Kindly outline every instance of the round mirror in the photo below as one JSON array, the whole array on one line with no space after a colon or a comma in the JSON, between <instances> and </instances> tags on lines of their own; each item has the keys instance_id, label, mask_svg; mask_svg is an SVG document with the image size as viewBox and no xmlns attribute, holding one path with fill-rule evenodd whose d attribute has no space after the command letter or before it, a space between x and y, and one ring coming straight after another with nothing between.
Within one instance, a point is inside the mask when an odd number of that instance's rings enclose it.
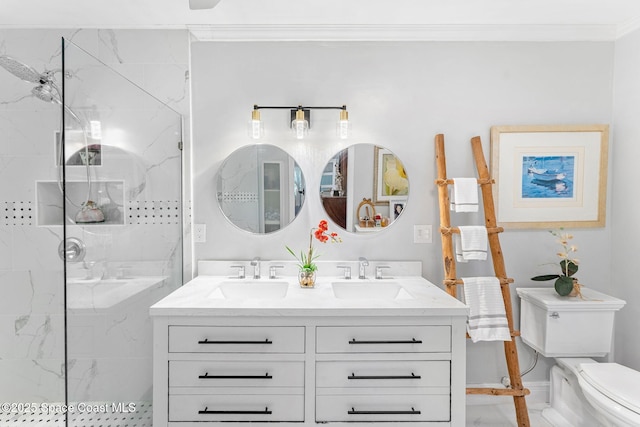
<instances>
[{"instance_id":1,"label":"round mirror","mask_svg":"<svg viewBox=\"0 0 640 427\"><path fill-rule=\"evenodd\" d=\"M325 167L321 178L320 191L323 206L330 219L347 231L357 233L368 233L382 231L392 224L403 212L409 196L409 182L402 161L388 149L370 144L356 144L341 151L331 158Z\"/></svg>"},{"instance_id":2,"label":"round mirror","mask_svg":"<svg viewBox=\"0 0 640 427\"><path fill-rule=\"evenodd\" d=\"M241 229L254 233L263 234L277 231L292 222L301 210L305 197L305 181L299 165L283 149L270 145L253 145L243 147L230 154L220 167L217 176L217 195L218 203L225 217L232 223Z\"/></svg>"}]
</instances>

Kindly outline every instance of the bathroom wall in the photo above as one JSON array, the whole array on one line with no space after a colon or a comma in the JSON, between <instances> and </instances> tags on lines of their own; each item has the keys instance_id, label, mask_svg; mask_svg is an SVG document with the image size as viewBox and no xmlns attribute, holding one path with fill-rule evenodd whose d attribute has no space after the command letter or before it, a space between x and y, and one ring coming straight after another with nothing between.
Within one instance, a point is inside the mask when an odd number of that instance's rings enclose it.
<instances>
[{"instance_id":1,"label":"bathroom wall","mask_svg":"<svg viewBox=\"0 0 640 427\"><path fill-rule=\"evenodd\" d=\"M331 156L351 143L375 143L391 149L404 161L410 179L412 196L402 217L388 230L376 236L343 235L343 244L321 247L323 259L367 257L371 259L406 259L423 261L423 275L436 284L442 281L441 250L436 232L433 244L413 244L413 224L432 224L437 231L438 215L433 138L436 133L445 133L449 176L472 176L475 172L468 139L480 134L489 159L489 129L491 125L612 123L614 43L364 43L224 43L196 42L191 46L194 138L194 172L185 164L184 176L194 180L194 222L207 224L208 242L195 244L193 259L246 259L257 255L265 259L289 259L283 245L303 247L309 228L326 216L312 189L318 187L322 169ZM13 218L15 212L34 203L35 179L55 179L51 135L58 125L58 109L28 96L32 87L0 69L0 208L5 214L0 225L0 289L5 297L0 302L0 379L12 389L0 388L0 398L60 400L62 391L62 266L55 252L61 233L53 227L35 227L33 205L31 219ZM640 109L636 102L640 36L636 33L615 42L615 126L612 130L607 228L573 230L581 262L581 283L628 300L628 305L620 312L616 353L623 363L639 368L635 332L640 317L638 292L633 280L632 262L621 261L637 253L637 232L632 185L639 129L634 120ZM299 219L284 230L265 236L253 236L234 228L221 215L215 201L215 173L225 157L240 146L254 143L245 135L253 103L276 105L348 105L354 137L344 144L334 136L336 113L314 111L309 138L299 143L286 130L288 119L283 111L263 111L267 142L282 147L300 162L310 191ZM64 35L182 113L189 125L188 61L188 35L185 31L114 30L5 30L0 31L0 53L14 56L38 69L59 67L60 37ZM545 230L508 230L500 236L508 272L519 286L537 286L528 277L548 271L546 263L554 262L557 245ZM496 382L506 373L500 344L469 344L468 383ZM549 362L543 359L525 381L545 380ZM466 265L461 273L475 275L491 274L489 264ZM521 367L526 367L533 357L527 346L519 346ZM187 224L191 219L187 188L184 217ZM479 224L483 220L478 214L467 221ZM519 304L513 291L516 319Z\"/></svg>"},{"instance_id":2,"label":"bathroom wall","mask_svg":"<svg viewBox=\"0 0 640 427\"><path fill-rule=\"evenodd\" d=\"M475 176L475 168L468 140L477 135L482 137L485 154L488 160L490 126L496 125L612 123L613 43L598 42L527 43L523 42L396 42L194 42L192 48L194 222L207 224L207 242L194 244L195 259L289 259L284 245L303 248L310 228L325 216L317 192L323 167L334 154L351 143L373 143L389 148L404 161L412 192L403 215L389 230L373 235L343 235L343 243L321 247L322 259L355 259L360 256L376 259L423 261L423 275L438 285L443 280L441 250L437 233L432 244L413 244L413 225L430 223L437 232L439 220L433 139L437 133L445 133L449 176ZM215 197L215 174L222 161L237 147L253 143L247 135L246 128L253 105L347 105L354 135L346 143L335 138L336 111L312 111L312 126L307 139L296 141L288 131L288 111L262 110L266 137L261 141L282 147L298 161L305 175L308 191L302 214L286 230L258 237L236 229L221 215ZM529 280L531 276L547 272L556 259L557 245L546 230L509 230L500 236L508 273L515 278L514 286L541 286ZM607 292L617 289L611 282L610 228L573 230L581 261L580 279L585 285ZM491 343L468 345L468 383L497 383L506 373L502 345ZM492 275L489 262L461 267L460 275ZM550 361L541 359L536 369L524 381L546 380ZM522 369L532 361L532 352L523 345L519 346ZM454 221L482 224L482 216L474 214ZM512 294L517 320L519 303L514 290Z\"/></svg>"},{"instance_id":3,"label":"bathroom wall","mask_svg":"<svg viewBox=\"0 0 640 427\"><path fill-rule=\"evenodd\" d=\"M615 58L614 118L613 138L616 143L612 150L613 188L612 192L613 204L612 215L611 280L613 290L617 296L627 301L627 305L619 312L616 321L616 360L635 369L640 371L640 341L638 337L638 325L640 325L640 288L637 283L636 257L640 251L640 223L637 218L640 207L640 199L638 195L638 184L637 167L640 156L640 123L638 119L640 113L640 31L636 31L616 41Z\"/></svg>"},{"instance_id":4,"label":"bathroom wall","mask_svg":"<svg viewBox=\"0 0 640 427\"><path fill-rule=\"evenodd\" d=\"M42 102L31 95L33 84L21 81L0 68L0 208L3 214L0 225L0 400L12 402L64 401L64 356L63 265L56 250L62 238L62 226L40 223L42 210L61 202L61 195L55 196L57 173L54 150L54 133L60 126L60 106ZM188 121L188 35L186 31L70 30L1 30L0 35L0 53L14 57L38 70L61 68L61 36L70 40L186 116ZM113 318L105 317L96 309L70 307L70 338L75 340L69 348L74 354L68 365L72 371L70 399L116 399L116 393L98 396L92 391L122 390L113 375L106 375L102 365L94 362L96 358L133 357L134 349L144 348L150 360L151 344L146 305L139 307L135 316L123 312L113 313ZM144 264L156 271L164 271L180 249L163 247L163 236L151 231L152 227L140 227L132 234L122 235L112 226L99 226L101 231L70 227L69 235L80 236L88 246L87 263L104 272L113 265L104 261L115 261L129 267L127 274L136 274L133 268ZM117 176L145 174L135 157L105 153L122 168ZM51 181L54 197L47 203L37 204L36 181ZM126 377L142 386L134 391L138 397L149 389L150 373L141 373L139 369ZM156 252L140 253L131 243L141 239L154 239ZM95 94L116 93L113 85L98 81L91 86ZM130 345L123 353L122 343L105 348L116 337L129 337ZM166 153L151 152L146 159L160 165ZM149 186L146 193L153 200L163 189ZM140 339L141 324L148 330L148 340ZM68 51L67 60L78 59L80 53ZM151 266L145 261L162 259L159 265ZM122 374L126 374L126 363L117 367ZM87 349L98 349L98 354L88 354ZM69 274L82 266L72 265ZM157 171L162 174L162 167L158 167L149 177ZM148 374L149 381L144 382L144 374Z\"/></svg>"}]
</instances>

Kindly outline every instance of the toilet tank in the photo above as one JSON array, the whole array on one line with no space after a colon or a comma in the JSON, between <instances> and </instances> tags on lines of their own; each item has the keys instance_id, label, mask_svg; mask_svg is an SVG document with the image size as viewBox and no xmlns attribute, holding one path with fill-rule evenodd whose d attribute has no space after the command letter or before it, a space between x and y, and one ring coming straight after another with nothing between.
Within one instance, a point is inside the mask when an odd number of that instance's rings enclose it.
<instances>
[{"instance_id":1,"label":"toilet tank","mask_svg":"<svg viewBox=\"0 0 640 427\"><path fill-rule=\"evenodd\" d=\"M625 305L624 301L590 289L582 287L583 298L560 296L552 288L518 288L517 292L521 300L520 330L522 341L546 357L601 357L610 352L612 339L615 312Z\"/></svg>"}]
</instances>

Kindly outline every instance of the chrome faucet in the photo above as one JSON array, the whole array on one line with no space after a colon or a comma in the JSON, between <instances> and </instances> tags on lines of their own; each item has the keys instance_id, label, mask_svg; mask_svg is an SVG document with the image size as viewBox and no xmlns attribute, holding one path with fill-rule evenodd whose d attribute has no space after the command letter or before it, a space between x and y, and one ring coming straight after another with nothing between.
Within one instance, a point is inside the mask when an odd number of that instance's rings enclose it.
<instances>
[{"instance_id":1,"label":"chrome faucet","mask_svg":"<svg viewBox=\"0 0 640 427\"><path fill-rule=\"evenodd\" d=\"M365 267L369 265L369 264L368 260L364 257L359 257L359 279L366 279L366 271Z\"/></svg>"},{"instance_id":2,"label":"chrome faucet","mask_svg":"<svg viewBox=\"0 0 640 427\"><path fill-rule=\"evenodd\" d=\"M390 267L391 266L383 265L377 265L375 271L375 278L379 280L384 278L382 270L385 269L389 269Z\"/></svg>"},{"instance_id":3,"label":"chrome faucet","mask_svg":"<svg viewBox=\"0 0 640 427\"><path fill-rule=\"evenodd\" d=\"M259 257L255 257L251 262L250 265L254 267L254 273L253 278L256 279L260 279L260 259Z\"/></svg>"},{"instance_id":4,"label":"chrome faucet","mask_svg":"<svg viewBox=\"0 0 640 427\"><path fill-rule=\"evenodd\" d=\"M231 268L235 268L238 269L237 274L235 277L239 279L244 279L245 277L245 266L243 265L232 265Z\"/></svg>"},{"instance_id":5,"label":"chrome faucet","mask_svg":"<svg viewBox=\"0 0 640 427\"><path fill-rule=\"evenodd\" d=\"M271 265L269 268L269 279L276 279L277 277L277 269L282 268L284 268L284 265Z\"/></svg>"},{"instance_id":6,"label":"chrome faucet","mask_svg":"<svg viewBox=\"0 0 640 427\"><path fill-rule=\"evenodd\" d=\"M351 278L351 267L347 265L338 265L337 268L342 269L343 269L343 279L347 279L350 280Z\"/></svg>"}]
</instances>

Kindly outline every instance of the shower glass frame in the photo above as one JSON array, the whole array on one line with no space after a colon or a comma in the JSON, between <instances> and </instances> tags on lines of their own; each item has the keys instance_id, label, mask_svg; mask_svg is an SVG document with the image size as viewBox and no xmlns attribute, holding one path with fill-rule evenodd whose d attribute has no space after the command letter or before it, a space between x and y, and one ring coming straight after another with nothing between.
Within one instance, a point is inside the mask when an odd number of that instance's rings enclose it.
<instances>
[{"instance_id":1,"label":"shower glass frame","mask_svg":"<svg viewBox=\"0 0 640 427\"><path fill-rule=\"evenodd\" d=\"M183 284L182 199L182 116L102 61L68 40L62 38L62 83L60 147L63 162L61 173L63 240L78 239L85 245L86 253L83 259L64 258L64 341L65 405L76 410L65 415L65 426L79 426L87 424L86 416L101 417L135 417L137 426L151 426L152 372L152 329L148 310L151 305ZM100 164L90 164L88 150L94 152L92 159L100 157ZM100 123L100 132L92 133L96 128ZM80 166L71 160L80 158ZM81 147L78 151L78 134Z\"/></svg>"}]
</instances>

